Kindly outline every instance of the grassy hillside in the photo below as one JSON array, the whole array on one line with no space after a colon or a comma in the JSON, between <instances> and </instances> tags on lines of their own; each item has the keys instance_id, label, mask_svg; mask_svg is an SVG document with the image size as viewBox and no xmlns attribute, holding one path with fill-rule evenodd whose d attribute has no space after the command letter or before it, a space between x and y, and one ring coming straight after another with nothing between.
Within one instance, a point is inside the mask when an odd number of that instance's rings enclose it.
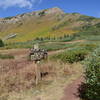
<instances>
[{"instance_id":1,"label":"grassy hillside","mask_svg":"<svg viewBox=\"0 0 100 100\"><path fill-rule=\"evenodd\" d=\"M79 14L80 13L73 13L69 14L64 13L61 9L57 8L51 8L49 9L43 10L35 12L23 14L22 15L18 15L14 17L9 17L2 19L0 19L0 38L4 40L4 41L8 43L11 42L25 42L33 40L37 38L57 38L61 37L65 35L72 35L78 33L82 34L84 33L89 34L93 34L91 33L97 32L99 33L100 31L99 26L100 28L99 22L100 24L100 19Z\"/></svg>"}]
</instances>

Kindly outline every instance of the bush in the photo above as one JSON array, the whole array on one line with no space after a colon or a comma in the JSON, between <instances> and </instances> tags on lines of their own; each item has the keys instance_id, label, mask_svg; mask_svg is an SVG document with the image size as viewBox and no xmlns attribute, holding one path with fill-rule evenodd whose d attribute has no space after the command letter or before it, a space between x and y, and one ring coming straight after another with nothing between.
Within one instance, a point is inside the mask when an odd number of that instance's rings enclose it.
<instances>
[{"instance_id":1,"label":"bush","mask_svg":"<svg viewBox=\"0 0 100 100\"><path fill-rule=\"evenodd\" d=\"M88 54L88 50L81 48L75 48L68 50L64 52L57 54L54 55L49 58L52 59L57 60L58 59L64 62L72 63L77 62L84 60L86 55Z\"/></svg>"},{"instance_id":2,"label":"bush","mask_svg":"<svg viewBox=\"0 0 100 100\"><path fill-rule=\"evenodd\" d=\"M45 10L44 10L40 12L39 13L40 17L45 15Z\"/></svg>"},{"instance_id":3,"label":"bush","mask_svg":"<svg viewBox=\"0 0 100 100\"><path fill-rule=\"evenodd\" d=\"M14 17L6 17L3 19L8 20L9 20L13 18Z\"/></svg>"},{"instance_id":4,"label":"bush","mask_svg":"<svg viewBox=\"0 0 100 100\"><path fill-rule=\"evenodd\" d=\"M95 17L87 16L83 15L79 17L81 18L77 19L81 21L86 21L90 22L95 19Z\"/></svg>"},{"instance_id":5,"label":"bush","mask_svg":"<svg viewBox=\"0 0 100 100\"><path fill-rule=\"evenodd\" d=\"M81 90L81 97L87 100L100 100L100 48L97 49L84 61L85 65L85 76L86 82L82 85ZM84 90L82 87L84 87L85 86Z\"/></svg>"},{"instance_id":6,"label":"bush","mask_svg":"<svg viewBox=\"0 0 100 100\"><path fill-rule=\"evenodd\" d=\"M5 54L0 54L0 59L14 59L14 56Z\"/></svg>"},{"instance_id":7,"label":"bush","mask_svg":"<svg viewBox=\"0 0 100 100\"><path fill-rule=\"evenodd\" d=\"M0 47L3 47L4 45L3 41L0 39Z\"/></svg>"}]
</instances>

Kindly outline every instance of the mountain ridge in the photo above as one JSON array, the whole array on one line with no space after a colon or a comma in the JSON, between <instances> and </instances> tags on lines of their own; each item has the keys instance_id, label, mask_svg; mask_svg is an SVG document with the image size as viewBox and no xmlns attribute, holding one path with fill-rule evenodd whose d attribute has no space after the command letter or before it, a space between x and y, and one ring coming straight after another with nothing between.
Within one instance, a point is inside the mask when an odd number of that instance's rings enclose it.
<instances>
[{"instance_id":1,"label":"mountain ridge","mask_svg":"<svg viewBox=\"0 0 100 100\"><path fill-rule=\"evenodd\" d=\"M49 10L49 14L51 10L52 11L55 13L56 11L64 13L64 12L61 8L57 7L52 7L54 8L50 8L39 10L34 11L30 12L27 12L19 14L13 16L9 16L0 18L2 20L7 18L11 18L23 15L26 15L24 14L29 15L27 14L33 15L31 14L35 15L36 12L36 14L43 11L46 11L47 14Z\"/></svg>"}]
</instances>

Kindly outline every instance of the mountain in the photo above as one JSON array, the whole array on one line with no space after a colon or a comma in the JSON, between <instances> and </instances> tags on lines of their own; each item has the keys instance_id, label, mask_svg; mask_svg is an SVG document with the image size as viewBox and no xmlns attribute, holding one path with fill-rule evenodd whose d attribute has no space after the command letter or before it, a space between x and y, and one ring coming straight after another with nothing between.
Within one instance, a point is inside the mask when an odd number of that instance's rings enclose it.
<instances>
[{"instance_id":1,"label":"mountain","mask_svg":"<svg viewBox=\"0 0 100 100\"><path fill-rule=\"evenodd\" d=\"M21 42L30 41L39 37L59 37L65 35L70 35L75 34L79 32L85 30L83 31L90 29L88 28L97 26L96 27L100 25L100 20L99 18L95 18L90 16L82 15L78 13L66 13L59 8L56 7L52 8L51 8L43 10L33 12L29 13L26 13L19 15L11 17L1 18L0 21L0 38L4 40L6 42Z\"/></svg>"}]
</instances>

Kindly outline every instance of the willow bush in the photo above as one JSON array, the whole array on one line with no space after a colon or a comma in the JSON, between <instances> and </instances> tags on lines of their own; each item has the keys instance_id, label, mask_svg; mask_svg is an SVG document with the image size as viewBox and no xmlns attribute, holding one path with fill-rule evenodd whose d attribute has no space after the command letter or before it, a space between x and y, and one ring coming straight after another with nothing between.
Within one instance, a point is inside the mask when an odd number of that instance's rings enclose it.
<instances>
[{"instance_id":1,"label":"willow bush","mask_svg":"<svg viewBox=\"0 0 100 100\"><path fill-rule=\"evenodd\" d=\"M0 39L0 47L3 47L4 45L3 41Z\"/></svg>"},{"instance_id":2,"label":"willow bush","mask_svg":"<svg viewBox=\"0 0 100 100\"><path fill-rule=\"evenodd\" d=\"M63 52L56 54L51 56L50 59L55 60L60 60L66 63L71 63L78 62L84 60L87 55L88 55L89 52L90 51L84 48L79 47L77 48L72 48Z\"/></svg>"},{"instance_id":3,"label":"willow bush","mask_svg":"<svg viewBox=\"0 0 100 100\"><path fill-rule=\"evenodd\" d=\"M80 91L81 93L80 92L81 97L87 100L100 100L100 48L96 49L87 59L86 58L84 62L85 68L85 76L86 82L85 83L81 85Z\"/></svg>"}]
</instances>

